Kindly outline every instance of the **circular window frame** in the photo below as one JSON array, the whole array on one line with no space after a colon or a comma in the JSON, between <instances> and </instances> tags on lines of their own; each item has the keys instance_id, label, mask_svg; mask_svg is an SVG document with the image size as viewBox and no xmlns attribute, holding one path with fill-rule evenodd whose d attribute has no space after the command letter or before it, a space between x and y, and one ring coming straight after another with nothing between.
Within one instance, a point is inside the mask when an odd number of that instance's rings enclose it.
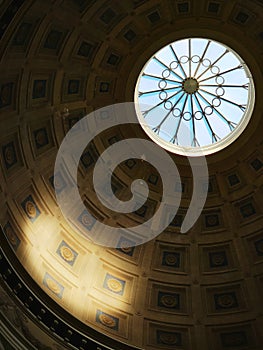
<instances>
[{"instance_id":1,"label":"circular window frame","mask_svg":"<svg viewBox=\"0 0 263 350\"><path fill-rule=\"evenodd\" d=\"M152 55L143 66L137 79L134 92L134 98L136 114L140 124L145 133L157 144L168 151L179 155L195 157L214 154L224 149L237 140L247 127L251 119L255 105L255 86L253 76L247 64L236 51L224 43L213 38L209 38L200 36L194 37L184 37L175 41L169 42ZM147 66L158 53L167 47L177 42L191 39L198 39L210 41L222 46L236 57L242 66L249 81L248 87L247 106L243 114L236 127L221 139L213 143L203 146L199 146L195 147L191 146L183 146L169 142L160 137L154 132L149 124L145 122L145 119L140 108L139 99L139 87L141 79Z\"/></svg>"}]
</instances>

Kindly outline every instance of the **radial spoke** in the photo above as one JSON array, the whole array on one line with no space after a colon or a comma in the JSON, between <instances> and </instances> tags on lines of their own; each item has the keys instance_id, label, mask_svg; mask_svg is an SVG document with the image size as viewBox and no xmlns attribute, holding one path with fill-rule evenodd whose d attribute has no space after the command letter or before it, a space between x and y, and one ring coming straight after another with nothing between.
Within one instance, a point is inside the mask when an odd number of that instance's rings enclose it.
<instances>
[{"instance_id":1,"label":"radial spoke","mask_svg":"<svg viewBox=\"0 0 263 350\"><path fill-rule=\"evenodd\" d=\"M204 70L197 78L199 80L201 76L202 76L211 68L224 56L230 51L226 49L224 53L212 63L210 63L212 64L208 66L210 67L206 67L208 68Z\"/></svg>"},{"instance_id":2,"label":"radial spoke","mask_svg":"<svg viewBox=\"0 0 263 350\"><path fill-rule=\"evenodd\" d=\"M161 128L161 127L166 120L172 112L177 105L181 100L185 94L186 93L183 93L173 106L170 110L164 117L159 125L157 125L154 129L153 127L153 131L157 132L155 131L158 131L159 132Z\"/></svg>"},{"instance_id":3,"label":"radial spoke","mask_svg":"<svg viewBox=\"0 0 263 350\"><path fill-rule=\"evenodd\" d=\"M212 144L214 141L218 141L218 139L220 139L215 133L212 128L208 120L204 111L198 98L196 94L195 93L195 97L198 104L201 112L202 112L203 118L205 119L206 123L207 127L208 125L208 130L210 131L212 139Z\"/></svg>"},{"instance_id":4,"label":"radial spoke","mask_svg":"<svg viewBox=\"0 0 263 350\"><path fill-rule=\"evenodd\" d=\"M173 110L172 108L169 112L168 110L168 113L167 113L159 124L159 125L153 128L152 130L156 132L158 130L159 133L161 127L163 124L167 119L172 112Z\"/></svg>"},{"instance_id":5,"label":"radial spoke","mask_svg":"<svg viewBox=\"0 0 263 350\"><path fill-rule=\"evenodd\" d=\"M162 120L160 124L154 128L153 127L153 131L155 131L160 130L160 129L162 125L169 116L172 111L173 111L176 106L181 100L185 94L186 93L183 93L173 106L171 109Z\"/></svg>"},{"instance_id":6,"label":"radial spoke","mask_svg":"<svg viewBox=\"0 0 263 350\"><path fill-rule=\"evenodd\" d=\"M189 59L189 77L190 77L192 76L191 71L191 56L192 58L191 51L191 39L188 40L188 45Z\"/></svg>"},{"instance_id":7,"label":"radial spoke","mask_svg":"<svg viewBox=\"0 0 263 350\"><path fill-rule=\"evenodd\" d=\"M183 106L183 109L182 107L180 118L177 126L176 131L174 135L171 139L170 142L175 143L175 140L179 139L178 138L178 134L181 122L182 122L184 110L186 105L186 103L188 99L189 95L187 93L186 96Z\"/></svg>"},{"instance_id":8,"label":"radial spoke","mask_svg":"<svg viewBox=\"0 0 263 350\"><path fill-rule=\"evenodd\" d=\"M158 79L159 81L162 80L168 82L181 84L182 83L181 81L177 81L172 79L165 78L158 76L145 73L143 73L142 76L145 77L145 76L148 77L155 79Z\"/></svg>"},{"instance_id":9,"label":"radial spoke","mask_svg":"<svg viewBox=\"0 0 263 350\"><path fill-rule=\"evenodd\" d=\"M172 90L180 88L181 90L181 86L177 86L175 87L167 88L163 89L153 90L141 92L139 92L139 97L140 97L147 94L153 94Z\"/></svg>"},{"instance_id":10,"label":"radial spoke","mask_svg":"<svg viewBox=\"0 0 263 350\"><path fill-rule=\"evenodd\" d=\"M231 126L232 127L234 124L235 126L238 125L234 122L229 120L220 113L217 108L212 105L200 92L197 92L206 103L218 114L229 127L232 132Z\"/></svg>"},{"instance_id":11,"label":"radial spoke","mask_svg":"<svg viewBox=\"0 0 263 350\"><path fill-rule=\"evenodd\" d=\"M182 80L184 79L180 76L180 75L176 73L172 70L164 63L155 56L152 58L157 61L159 64L163 66L167 69L178 78Z\"/></svg>"},{"instance_id":12,"label":"radial spoke","mask_svg":"<svg viewBox=\"0 0 263 350\"><path fill-rule=\"evenodd\" d=\"M193 96L191 93L191 117L192 123L193 135L192 146L197 147L195 146L200 146L200 145L196 137L195 122L194 114L193 101Z\"/></svg>"},{"instance_id":13,"label":"radial spoke","mask_svg":"<svg viewBox=\"0 0 263 350\"><path fill-rule=\"evenodd\" d=\"M181 100L182 98L185 94L184 92L181 96L176 102L173 106L172 108L174 111L174 109L178 104Z\"/></svg>"},{"instance_id":14,"label":"radial spoke","mask_svg":"<svg viewBox=\"0 0 263 350\"><path fill-rule=\"evenodd\" d=\"M236 67L225 71L219 74L216 74L214 75L199 81L199 83L205 81L206 81L213 78L221 76L230 72L234 71L238 69L242 69L243 67L244 66L240 65Z\"/></svg>"},{"instance_id":15,"label":"radial spoke","mask_svg":"<svg viewBox=\"0 0 263 350\"><path fill-rule=\"evenodd\" d=\"M200 59L195 71L193 76L196 77L196 75L204 58L211 42L210 40L209 40L206 46Z\"/></svg>"},{"instance_id":16,"label":"radial spoke","mask_svg":"<svg viewBox=\"0 0 263 350\"><path fill-rule=\"evenodd\" d=\"M199 90L204 92L219 99L229 103L238 107L243 111L246 109L246 107L245 109L246 104L238 104L230 100L224 98L212 93L207 91L203 89L199 89Z\"/></svg>"},{"instance_id":17,"label":"radial spoke","mask_svg":"<svg viewBox=\"0 0 263 350\"><path fill-rule=\"evenodd\" d=\"M166 115L161 122L157 127L154 128L156 129L160 129L160 128L165 121L169 116L172 111L173 111L177 104L178 104L185 94L186 93L183 93L173 106L171 109Z\"/></svg>"},{"instance_id":18,"label":"radial spoke","mask_svg":"<svg viewBox=\"0 0 263 350\"><path fill-rule=\"evenodd\" d=\"M247 90L249 85L250 84L237 85L221 84L199 84L199 87L224 87L222 88L227 87L238 88L242 88Z\"/></svg>"},{"instance_id":19,"label":"radial spoke","mask_svg":"<svg viewBox=\"0 0 263 350\"><path fill-rule=\"evenodd\" d=\"M177 95L178 94L183 91L182 89L180 90L171 96L170 95L169 99L163 100L149 109L149 110L144 111L141 113L145 116L147 116L148 113L154 109L160 106L164 103L166 102Z\"/></svg>"},{"instance_id":20,"label":"radial spoke","mask_svg":"<svg viewBox=\"0 0 263 350\"><path fill-rule=\"evenodd\" d=\"M172 46L173 45L169 45L170 48L173 53L174 56L183 74L186 79L187 77L186 73L177 55Z\"/></svg>"}]
</instances>

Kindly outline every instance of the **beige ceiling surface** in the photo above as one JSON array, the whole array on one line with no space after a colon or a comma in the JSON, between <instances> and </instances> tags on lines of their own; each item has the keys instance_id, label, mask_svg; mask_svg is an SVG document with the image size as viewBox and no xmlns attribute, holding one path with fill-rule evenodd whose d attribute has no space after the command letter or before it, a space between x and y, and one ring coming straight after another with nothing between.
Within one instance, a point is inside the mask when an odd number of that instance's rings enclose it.
<instances>
[{"instance_id":1,"label":"beige ceiling surface","mask_svg":"<svg viewBox=\"0 0 263 350\"><path fill-rule=\"evenodd\" d=\"M1 151L0 218L9 242L22 264L42 289L61 306L85 324L119 341L145 349L177 348L182 349L261 349L263 270L263 187L262 97L263 12L261 1L101 1L41 0L24 2L1 38L0 57L0 145ZM223 42L238 52L247 63L253 75L256 91L256 105L251 121L242 136L228 148L207 158L209 169L209 191L204 210L195 225L185 234L180 234L180 227L192 197L192 174L188 161L182 157L172 155L182 176L182 199L180 209L171 224L155 239L143 245L127 248L124 237L118 249L101 247L91 243L70 226L63 216L57 204L54 189L54 163L59 146L68 130L85 115L99 108L116 103L133 101L134 86L141 69L150 56L165 44L181 38L190 36L211 38ZM86 148L79 163L78 176L80 192L87 209L100 221L109 225L125 227L140 224L154 215L162 197L162 182L158 173L150 164L137 159L128 159L116 169L112 181L114 192L121 199L129 199L131 182L138 177L147 181L150 190L147 202L137 212L119 215L103 207L94 193L92 182L93 168L100 154L112 144L128 137L146 137L140 126L118 126L108 130L94 139ZM56 179L61 190L71 183L71 179L59 173ZM91 224L83 211L78 217L79 226L88 229ZM3 12L10 5L9 0L1 3Z\"/></svg>"}]
</instances>

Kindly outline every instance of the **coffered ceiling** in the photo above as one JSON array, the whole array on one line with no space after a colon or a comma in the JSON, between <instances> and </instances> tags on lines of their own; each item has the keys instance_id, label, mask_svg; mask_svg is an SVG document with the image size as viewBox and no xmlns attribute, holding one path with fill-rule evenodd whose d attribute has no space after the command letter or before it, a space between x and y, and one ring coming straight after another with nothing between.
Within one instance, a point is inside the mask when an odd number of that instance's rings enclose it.
<instances>
[{"instance_id":1,"label":"coffered ceiling","mask_svg":"<svg viewBox=\"0 0 263 350\"><path fill-rule=\"evenodd\" d=\"M230 0L215 0L116 1L56 0L4 1L0 5L1 20L0 73L0 222L4 232L1 236L2 247L1 278L2 291L17 301L0 302L0 310L20 300L18 308L29 317L30 333L38 344L38 349L55 349L73 347L79 349L88 349L87 337L91 337L98 344L96 349L136 347L140 349L262 349L262 302L260 297L263 291L263 180L262 98L263 14L262 1ZM255 108L249 125L239 139L223 150L207 157L209 176L208 196L200 218L188 232L181 234L180 228L190 203L193 189L192 171L187 158L177 155L171 155L180 172L182 184L174 183L182 198L180 208L169 226L156 238L144 244L135 246L125 237L120 237L119 248L108 248L94 244L78 232L82 229L91 230L93 224L84 212L76 213L79 226L74 230L64 217L57 203L54 188L54 165L59 146L70 128L87 114L105 106L123 102L132 102L137 78L144 64L156 51L166 44L185 37L205 37L220 41L233 48L247 63L254 77L256 97ZM160 204L163 186L159 173L151 164L140 159L127 159L116 168L112 180L112 189L119 199L129 199L131 182L138 177L149 183L149 196L145 204L135 212L119 215L104 207L97 197L93 187L93 168L102 152L114 143L130 137L148 138L139 125L120 125L109 129L95 137L82 154L78 168L78 182L80 193L88 211L100 222L116 227L135 226L151 218ZM40 309L33 310L20 282L22 293L8 276L8 269L24 281L29 277L27 287L37 293L43 303ZM57 190L72 185L72 180L61 172L55 176ZM44 315L49 309L52 304L55 314L50 315L50 323L46 323ZM66 328L55 327L56 316Z\"/></svg>"}]
</instances>

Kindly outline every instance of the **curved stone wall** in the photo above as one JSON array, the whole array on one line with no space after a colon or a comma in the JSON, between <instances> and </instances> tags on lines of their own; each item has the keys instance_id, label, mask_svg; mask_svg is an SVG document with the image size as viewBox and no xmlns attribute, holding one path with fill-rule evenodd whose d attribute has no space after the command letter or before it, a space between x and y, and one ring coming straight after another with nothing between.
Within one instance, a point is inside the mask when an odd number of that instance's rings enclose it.
<instances>
[{"instance_id":1,"label":"curved stone wall","mask_svg":"<svg viewBox=\"0 0 263 350\"><path fill-rule=\"evenodd\" d=\"M110 1L37 0L18 3L4 1L0 6L2 16L0 80L0 146L1 150L0 219L7 239L20 262L44 292L60 306L85 325L118 341L144 349L159 349L175 347L179 349L260 349L262 321L261 295L263 283L262 263L263 259L262 175L263 170L262 113L262 63L263 43L262 26L263 14L261 1L131 1ZM115 103L132 101L137 77L143 65L156 50L171 41L188 36L205 36L224 42L238 52L248 64L254 78L256 90L256 104L252 119L242 136L228 148L207 158L210 177L208 198L201 216L192 229L184 235L180 234L180 226L189 206L192 194L192 174L188 161L180 156L172 156L179 169L183 184L181 206L175 218L165 231L154 240L136 247L113 249L96 246L72 229L61 213L56 201L54 189L54 163L59 146L68 130L85 115L101 107ZM87 209L101 222L114 226L136 225L151 217L160 203L162 192L162 182L157 171L145 161L130 159L122 163L115 171L112 184L116 196L127 200L131 182L138 177L148 182L150 193L147 202L137 212L119 216L103 207L93 190L92 172L99 155L112 144L128 137L147 137L138 126L119 126L110 129L97 137L88 145L81 158L78 177L80 192ZM72 181L61 174L56 178L62 189ZM79 213L79 225L89 228L84 213Z\"/></svg>"}]
</instances>

